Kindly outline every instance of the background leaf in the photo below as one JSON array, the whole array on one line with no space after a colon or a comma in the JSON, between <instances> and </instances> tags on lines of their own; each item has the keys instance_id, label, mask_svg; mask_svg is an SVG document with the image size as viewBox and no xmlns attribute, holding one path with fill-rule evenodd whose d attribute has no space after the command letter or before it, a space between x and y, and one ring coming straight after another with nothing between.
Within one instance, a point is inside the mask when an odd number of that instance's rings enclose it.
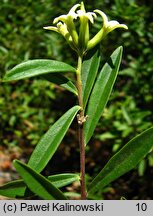
<instances>
[{"instance_id":1,"label":"background leaf","mask_svg":"<svg viewBox=\"0 0 153 216\"><path fill-rule=\"evenodd\" d=\"M69 110L53 124L41 139L34 150L30 158L28 165L34 169L38 172L41 172L43 169L47 164L57 149L64 136L67 131L77 112L79 111L80 107L78 106L74 106Z\"/></svg>"},{"instance_id":2,"label":"background leaf","mask_svg":"<svg viewBox=\"0 0 153 216\"><path fill-rule=\"evenodd\" d=\"M97 190L100 188L104 187L110 183L135 167L146 155L153 147L153 127L152 127L142 133L131 140L117 153L110 159L106 165L101 171L93 180L89 186L88 188L89 192Z\"/></svg>"},{"instance_id":3,"label":"background leaf","mask_svg":"<svg viewBox=\"0 0 153 216\"><path fill-rule=\"evenodd\" d=\"M27 186L29 187L31 191L42 198L46 200L54 200L52 199L61 200L66 200L66 198L61 191L54 186L50 181L43 176L38 173L31 168L25 164L20 162L21 161L15 160L14 163L15 168L22 177Z\"/></svg>"},{"instance_id":4,"label":"background leaf","mask_svg":"<svg viewBox=\"0 0 153 216\"><path fill-rule=\"evenodd\" d=\"M84 59L82 69L81 76L82 80L83 94L83 100L84 108L85 108L91 91L97 74L100 62L99 48L98 50L97 48L93 50L95 51L90 51L87 56L85 60Z\"/></svg>"},{"instance_id":5,"label":"background leaf","mask_svg":"<svg viewBox=\"0 0 153 216\"><path fill-rule=\"evenodd\" d=\"M122 47L118 47L113 53L108 61L104 66L100 72L97 79L93 89L90 96L86 114L89 117L85 123L84 128L85 140L86 145L90 139L99 120L102 114L103 110L106 105L113 87L114 83L116 79L120 63L122 54Z\"/></svg>"},{"instance_id":6,"label":"background leaf","mask_svg":"<svg viewBox=\"0 0 153 216\"><path fill-rule=\"evenodd\" d=\"M52 73L67 72L73 72L77 71L71 66L63 62L52 60L40 59L36 59L38 60L30 60L19 64L5 74L3 81L11 81L16 80L23 79L27 78L44 74Z\"/></svg>"},{"instance_id":7,"label":"background leaf","mask_svg":"<svg viewBox=\"0 0 153 216\"><path fill-rule=\"evenodd\" d=\"M29 197L34 195L26 185L24 181L22 180L17 180L10 182L2 186L0 186L0 195L7 196L5 197L18 198L22 198ZM80 178L78 174L66 173L62 174L60 174L48 176L48 179L55 187L60 188L70 184L74 182L75 181L79 181Z\"/></svg>"}]
</instances>

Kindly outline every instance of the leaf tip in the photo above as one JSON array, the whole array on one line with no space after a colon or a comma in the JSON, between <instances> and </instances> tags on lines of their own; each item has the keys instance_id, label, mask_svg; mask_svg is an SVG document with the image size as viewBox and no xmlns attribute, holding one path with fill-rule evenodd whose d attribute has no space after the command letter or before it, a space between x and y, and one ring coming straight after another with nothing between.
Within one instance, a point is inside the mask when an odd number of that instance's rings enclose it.
<instances>
[{"instance_id":1,"label":"leaf tip","mask_svg":"<svg viewBox=\"0 0 153 216\"><path fill-rule=\"evenodd\" d=\"M119 52L123 52L123 46L119 46L118 49L121 51Z\"/></svg>"},{"instance_id":2,"label":"leaf tip","mask_svg":"<svg viewBox=\"0 0 153 216\"><path fill-rule=\"evenodd\" d=\"M15 159L13 160L13 164L14 164L19 160Z\"/></svg>"},{"instance_id":3,"label":"leaf tip","mask_svg":"<svg viewBox=\"0 0 153 216\"><path fill-rule=\"evenodd\" d=\"M22 162L16 159L14 159L13 162L14 168L15 166L15 169L18 164L22 164Z\"/></svg>"}]
</instances>

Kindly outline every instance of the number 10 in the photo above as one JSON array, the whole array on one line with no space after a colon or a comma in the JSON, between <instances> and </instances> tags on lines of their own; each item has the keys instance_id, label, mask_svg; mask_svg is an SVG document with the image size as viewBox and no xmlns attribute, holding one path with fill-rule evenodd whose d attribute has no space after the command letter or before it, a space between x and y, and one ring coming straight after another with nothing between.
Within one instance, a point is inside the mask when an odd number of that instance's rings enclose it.
<instances>
[{"instance_id":1,"label":"number 10","mask_svg":"<svg viewBox=\"0 0 153 216\"><path fill-rule=\"evenodd\" d=\"M146 211L147 209L147 204L145 203L137 203L136 205L138 209L138 211Z\"/></svg>"}]
</instances>

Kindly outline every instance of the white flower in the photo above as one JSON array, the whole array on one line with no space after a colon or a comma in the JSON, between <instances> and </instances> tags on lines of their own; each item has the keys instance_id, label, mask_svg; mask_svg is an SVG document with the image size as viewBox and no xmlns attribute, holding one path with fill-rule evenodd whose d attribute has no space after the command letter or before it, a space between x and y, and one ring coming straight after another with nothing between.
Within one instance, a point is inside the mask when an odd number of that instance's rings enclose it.
<instances>
[{"instance_id":1,"label":"white flower","mask_svg":"<svg viewBox=\"0 0 153 216\"><path fill-rule=\"evenodd\" d=\"M127 29L127 26L116 21L112 20L113 21L108 21L108 19L105 13L99 10L95 10L94 12L86 12L85 9L83 2L80 3L82 4L78 4L74 5L66 15L62 15L54 19L53 24L56 24L56 28L55 26L51 26L45 27L43 28L50 30L60 33L66 40L71 47L72 48L80 55L83 55L87 50L91 49L101 42L106 35L110 32L117 28L122 28ZM89 27L89 20L93 25L94 23L94 18L98 17L97 16L96 14L97 13L101 16L103 20L103 24L102 27L96 35L91 39L90 40ZM75 19L77 23L77 18L79 21L79 31L77 32L75 24ZM81 8L78 10L76 9Z\"/></svg>"},{"instance_id":2,"label":"white flower","mask_svg":"<svg viewBox=\"0 0 153 216\"><path fill-rule=\"evenodd\" d=\"M85 19L85 17L88 21L89 19L92 24L94 23L94 18L93 17L97 18L95 17L97 17L95 13L93 12L86 12L82 10L78 10L77 13L77 17L79 17L81 19Z\"/></svg>"},{"instance_id":3,"label":"white flower","mask_svg":"<svg viewBox=\"0 0 153 216\"><path fill-rule=\"evenodd\" d=\"M77 19L77 13L76 15L75 11L79 6L80 8L80 4L77 4L72 7L67 15L62 15L54 19L53 24L57 23L58 26L58 22L61 21L66 25L67 29L67 30L72 38L73 41L76 46L78 45L78 35L75 27L74 20L75 19Z\"/></svg>"},{"instance_id":4,"label":"white flower","mask_svg":"<svg viewBox=\"0 0 153 216\"><path fill-rule=\"evenodd\" d=\"M62 15L54 19L53 24L57 23L57 27L52 26L44 27L44 29L51 30L59 33L66 39L70 46L74 49L76 49L75 47L77 46L78 42L78 34L77 34L75 26L73 20L77 18L77 13L76 15L75 11L80 5L81 4L77 4L73 6L67 15Z\"/></svg>"},{"instance_id":5,"label":"white flower","mask_svg":"<svg viewBox=\"0 0 153 216\"><path fill-rule=\"evenodd\" d=\"M93 11L101 15L103 20L103 25L99 32L91 39L88 43L87 49L90 49L97 45L107 34L117 28L121 28L128 29L128 28L125 24L121 24L118 22L114 20L110 21L108 21L108 19L105 13L100 10L96 9L98 10L95 10Z\"/></svg>"}]
</instances>

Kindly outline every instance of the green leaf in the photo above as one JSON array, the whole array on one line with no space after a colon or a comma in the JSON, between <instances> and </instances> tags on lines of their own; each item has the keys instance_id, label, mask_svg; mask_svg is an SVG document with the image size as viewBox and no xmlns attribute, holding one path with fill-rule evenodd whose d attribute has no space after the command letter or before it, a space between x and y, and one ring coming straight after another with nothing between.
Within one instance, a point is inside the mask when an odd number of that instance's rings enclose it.
<instances>
[{"instance_id":1,"label":"green leaf","mask_svg":"<svg viewBox=\"0 0 153 216\"><path fill-rule=\"evenodd\" d=\"M13 163L15 167L18 172L22 177L24 181L28 187L33 193L46 200L54 200L52 199L61 200L66 200L66 198L62 192L58 189L47 179L43 176L38 173L31 168L25 164L17 160L16 159Z\"/></svg>"},{"instance_id":2,"label":"green leaf","mask_svg":"<svg viewBox=\"0 0 153 216\"><path fill-rule=\"evenodd\" d=\"M95 128L99 120L106 105L113 87L114 83L116 79L119 67L121 61L122 51L122 47L118 47L113 53L108 61L104 66L100 72L98 76L93 89L90 96L86 114L88 117L87 121L86 121L84 126L85 142L87 144L93 134Z\"/></svg>"},{"instance_id":3,"label":"green leaf","mask_svg":"<svg viewBox=\"0 0 153 216\"><path fill-rule=\"evenodd\" d=\"M88 188L89 192L90 194L90 192L98 190L98 188L102 188L106 186L110 183L135 167L146 155L153 147L153 127L151 127L139 135L135 137L131 140L117 153L112 157L101 171L93 180L89 186Z\"/></svg>"},{"instance_id":4,"label":"green leaf","mask_svg":"<svg viewBox=\"0 0 153 216\"><path fill-rule=\"evenodd\" d=\"M75 94L76 95L78 95L77 89L75 85L74 85L72 81L71 81L67 78L63 76L60 74L53 73L51 74L47 74L43 75L44 78L50 82L54 83L61 86L62 87L71 92Z\"/></svg>"},{"instance_id":5,"label":"green leaf","mask_svg":"<svg viewBox=\"0 0 153 216\"><path fill-rule=\"evenodd\" d=\"M1 186L0 187L0 195L13 198L18 198L29 197L34 194L26 187L26 186L23 180L16 180L5 184Z\"/></svg>"},{"instance_id":6,"label":"green leaf","mask_svg":"<svg viewBox=\"0 0 153 216\"><path fill-rule=\"evenodd\" d=\"M52 184L58 188L63 187L69 184L70 184L75 181L79 181L80 180L80 176L77 174L66 173L64 174L60 174L49 176L48 175L48 179L52 182Z\"/></svg>"},{"instance_id":7,"label":"green leaf","mask_svg":"<svg viewBox=\"0 0 153 216\"><path fill-rule=\"evenodd\" d=\"M57 149L59 145L67 131L77 112L79 111L80 107L81 106L75 106L69 110L52 125L46 133L41 139L34 150L30 158L28 165L32 168L36 170L37 172L41 172L47 164Z\"/></svg>"},{"instance_id":8,"label":"green leaf","mask_svg":"<svg viewBox=\"0 0 153 216\"><path fill-rule=\"evenodd\" d=\"M23 79L27 78L44 74L52 73L67 72L76 72L76 69L69 65L65 63L53 60L42 59L39 59L35 60L30 60L22 63L16 66L5 74L3 81L10 81Z\"/></svg>"},{"instance_id":9,"label":"green leaf","mask_svg":"<svg viewBox=\"0 0 153 216\"><path fill-rule=\"evenodd\" d=\"M11 182L10 182L2 186L0 186L0 195L7 196L5 197L18 198L22 198L29 197L34 195L27 187L23 180L16 180ZM64 173L66 174L61 174L48 176L48 179L55 187L60 188L70 184L75 181L81 180L78 174Z\"/></svg>"},{"instance_id":10,"label":"green leaf","mask_svg":"<svg viewBox=\"0 0 153 216\"><path fill-rule=\"evenodd\" d=\"M93 51L95 52L89 52L89 53L86 58L86 59L83 63L81 75L83 91L83 100L84 108L85 108L90 94L97 74L100 62L99 49L97 49Z\"/></svg>"}]
</instances>

